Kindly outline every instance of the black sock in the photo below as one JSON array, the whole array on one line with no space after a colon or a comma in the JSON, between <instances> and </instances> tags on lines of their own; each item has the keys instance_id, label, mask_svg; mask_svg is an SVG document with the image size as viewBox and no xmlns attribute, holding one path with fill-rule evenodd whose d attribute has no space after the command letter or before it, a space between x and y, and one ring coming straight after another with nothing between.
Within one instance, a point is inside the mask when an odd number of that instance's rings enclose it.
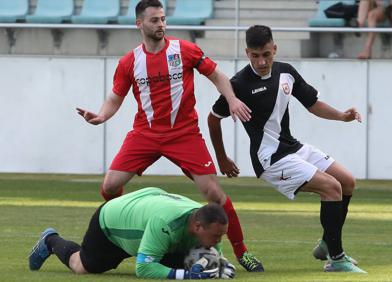
<instances>
[{"instance_id":1,"label":"black sock","mask_svg":"<svg viewBox=\"0 0 392 282\"><path fill-rule=\"evenodd\" d=\"M324 231L323 239L326 243L328 247L329 254L332 259L338 259L344 256L343 248L342 247L341 232L342 228L341 224L342 220L342 201L321 201L320 216L320 222L323 227Z\"/></svg>"},{"instance_id":2,"label":"black sock","mask_svg":"<svg viewBox=\"0 0 392 282\"><path fill-rule=\"evenodd\" d=\"M352 195L343 195L342 202L342 228L345 222L348 211L348 208Z\"/></svg>"},{"instance_id":3,"label":"black sock","mask_svg":"<svg viewBox=\"0 0 392 282\"><path fill-rule=\"evenodd\" d=\"M65 264L69 269L69 260L72 254L80 250L81 247L77 243L70 241L65 240L58 235L54 234L47 237L45 242L51 252L55 254L63 264Z\"/></svg>"},{"instance_id":4,"label":"black sock","mask_svg":"<svg viewBox=\"0 0 392 282\"><path fill-rule=\"evenodd\" d=\"M352 195L343 195L342 202L342 224L341 222L342 229L345 222L348 211L348 208ZM322 238L324 242L325 240L325 230Z\"/></svg>"}]
</instances>

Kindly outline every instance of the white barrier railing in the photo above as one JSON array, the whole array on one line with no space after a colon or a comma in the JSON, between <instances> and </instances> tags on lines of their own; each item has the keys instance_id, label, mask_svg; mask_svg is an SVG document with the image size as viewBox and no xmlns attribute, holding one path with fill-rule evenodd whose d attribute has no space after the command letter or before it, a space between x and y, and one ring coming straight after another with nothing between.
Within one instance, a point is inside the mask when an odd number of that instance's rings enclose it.
<instances>
[{"instance_id":1,"label":"white barrier railing","mask_svg":"<svg viewBox=\"0 0 392 282\"><path fill-rule=\"evenodd\" d=\"M19 23L0 23L0 28L36 28L59 29L104 29L108 30L125 29L137 29L136 25L101 24L41 24ZM392 33L392 27L384 28L364 28L342 27L271 27L272 31L277 32L333 32L342 33L365 32ZM177 25L168 25L166 29L171 30L214 31L245 31L249 26L205 26Z\"/></svg>"}]
</instances>

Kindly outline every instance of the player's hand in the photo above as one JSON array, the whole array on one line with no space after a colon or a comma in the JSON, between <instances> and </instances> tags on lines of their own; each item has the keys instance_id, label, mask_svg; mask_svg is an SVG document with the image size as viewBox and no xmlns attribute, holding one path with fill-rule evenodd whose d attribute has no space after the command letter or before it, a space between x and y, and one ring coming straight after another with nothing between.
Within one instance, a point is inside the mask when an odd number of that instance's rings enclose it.
<instances>
[{"instance_id":1,"label":"player's hand","mask_svg":"<svg viewBox=\"0 0 392 282\"><path fill-rule=\"evenodd\" d=\"M247 105L241 101L236 97L234 97L229 100L228 102L231 116L235 122L237 116L241 121L246 122L244 121L249 121L251 117L251 111Z\"/></svg>"},{"instance_id":2,"label":"player's hand","mask_svg":"<svg viewBox=\"0 0 392 282\"><path fill-rule=\"evenodd\" d=\"M219 278L226 279L233 279L235 275L235 266L228 261L225 257L220 257Z\"/></svg>"},{"instance_id":3,"label":"player's hand","mask_svg":"<svg viewBox=\"0 0 392 282\"><path fill-rule=\"evenodd\" d=\"M209 279L218 278L219 276L219 267L212 269L207 270L205 269L208 263L208 261L206 258L202 257L202 258L195 262L192 266L190 270L185 272L185 279Z\"/></svg>"},{"instance_id":4,"label":"player's hand","mask_svg":"<svg viewBox=\"0 0 392 282\"><path fill-rule=\"evenodd\" d=\"M83 117L85 120L87 122L91 124L96 125L103 123L105 120L101 117L96 114L80 108L76 108L77 111L79 115Z\"/></svg>"},{"instance_id":5,"label":"player's hand","mask_svg":"<svg viewBox=\"0 0 392 282\"><path fill-rule=\"evenodd\" d=\"M347 110L343 113L343 115L342 120L346 122L351 122L349 121L357 120L358 122L362 122L362 119L360 114L357 110L356 108L351 108Z\"/></svg>"},{"instance_id":6,"label":"player's hand","mask_svg":"<svg viewBox=\"0 0 392 282\"><path fill-rule=\"evenodd\" d=\"M224 176L225 175L230 178L233 177L237 177L240 172L239 169L234 162L234 161L227 157L225 160L218 160L218 164L221 172Z\"/></svg>"}]
</instances>

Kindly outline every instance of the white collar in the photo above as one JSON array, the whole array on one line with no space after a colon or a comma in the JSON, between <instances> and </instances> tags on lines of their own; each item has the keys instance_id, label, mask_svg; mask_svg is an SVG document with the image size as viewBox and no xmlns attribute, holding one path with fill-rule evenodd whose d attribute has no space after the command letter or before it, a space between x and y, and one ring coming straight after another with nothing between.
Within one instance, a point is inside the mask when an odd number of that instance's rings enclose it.
<instances>
[{"instance_id":1,"label":"white collar","mask_svg":"<svg viewBox=\"0 0 392 282\"><path fill-rule=\"evenodd\" d=\"M250 66L253 71L256 75L260 77L260 79L265 80L270 78L271 77L272 67L269 73L263 76L260 75L253 67L251 63L249 63Z\"/></svg>"}]
</instances>

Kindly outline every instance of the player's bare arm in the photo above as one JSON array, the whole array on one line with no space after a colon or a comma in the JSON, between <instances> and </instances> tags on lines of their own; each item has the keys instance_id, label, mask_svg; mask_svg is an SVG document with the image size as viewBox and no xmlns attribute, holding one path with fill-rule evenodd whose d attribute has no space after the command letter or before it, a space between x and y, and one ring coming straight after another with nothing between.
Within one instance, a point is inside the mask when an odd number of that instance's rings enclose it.
<instances>
[{"instance_id":1,"label":"player's bare arm","mask_svg":"<svg viewBox=\"0 0 392 282\"><path fill-rule=\"evenodd\" d=\"M109 119L117 112L121 105L124 99L124 97L119 96L113 93L111 93L107 99L106 99L101 108L99 113L97 114L94 113L80 108L76 108L78 114L82 116L86 121L87 122L94 125L98 125L102 123L103 123Z\"/></svg>"},{"instance_id":2,"label":"player's bare arm","mask_svg":"<svg viewBox=\"0 0 392 282\"><path fill-rule=\"evenodd\" d=\"M223 175L227 175L229 178L233 177L237 177L240 171L234 162L227 155L225 151L222 135L221 119L217 117L210 113L208 117L208 124L210 135L211 140L214 148L220 171Z\"/></svg>"},{"instance_id":3,"label":"player's bare arm","mask_svg":"<svg viewBox=\"0 0 392 282\"><path fill-rule=\"evenodd\" d=\"M340 111L336 109L321 101L317 101L315 104L308 108L308 111L321 118L333 120L337 120L346 122L350 122L354 120L357 120L358 122L362 122L362 119L360 114L357 110L357 109L353 107L343 112Z\"/></svg>"},{"instance_id":4,"label":"player's bare arm","mask_svg":"<svg viewBox=\"0 0 392 282\"><path fill-rule=\"evenodd\" d=\"M234 93L230 82L227 76L219 70L215 69L215 70L212 74L207 77L215 85L217 89L226 99L229 105L231 116L235 122L237 117L242 121L249 121L251 117L251 110L241 101L236 97Z\"/></svg>"}]
</instances>

